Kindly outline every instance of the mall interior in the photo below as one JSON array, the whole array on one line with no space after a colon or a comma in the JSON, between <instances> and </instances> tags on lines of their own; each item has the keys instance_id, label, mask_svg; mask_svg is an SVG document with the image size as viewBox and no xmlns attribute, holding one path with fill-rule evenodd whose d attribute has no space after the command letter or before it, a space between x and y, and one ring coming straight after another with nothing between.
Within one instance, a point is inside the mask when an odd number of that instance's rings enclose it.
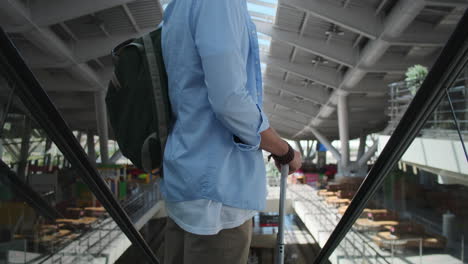
<instances>
[{"instance_id":1,"label":"mall interior","mask_svg":"<svg viewBox=\"0 0 468 264\"><path fill-rule=\"evenodd\" d=\"M468 263L468 157L465 145L468 138L468 0L246 0L249 12L257 30L264 92L264 109L273 128L304 157L302 168L288 177L285 207L285 263L398 263L437 264ZM0 7L0 263L164 263L164 233L167 216L160 188L160 171L146 172L134 166L121 152L109 122L105 100L108 84L114 69L111 51L119 43L154 31L160 23L169 0L2 0ZM253 229L248 264L275 263L279 213L280 174L264 152L268 187L267 207L253 217Z\"/></svg>"}]
</instances>

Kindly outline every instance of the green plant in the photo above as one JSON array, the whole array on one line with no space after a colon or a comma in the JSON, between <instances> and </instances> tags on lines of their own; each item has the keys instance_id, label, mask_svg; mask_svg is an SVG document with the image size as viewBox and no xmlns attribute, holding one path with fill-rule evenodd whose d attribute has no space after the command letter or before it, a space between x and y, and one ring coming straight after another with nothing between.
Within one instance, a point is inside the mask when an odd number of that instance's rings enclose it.
<instances>
[{"instance_id":1,"label":"green plant","mask_svg":"<svg viewBox=\"0 0 468 264\"><path fill-rule=\"evenodd\" d=\"M428 73L428 69L425 67L421 65L415 65L407 69L406 75L406 79L405 80L406 84L412 95L415 95L417 91L420 87L422 84Z\"/></svg>"}]
</instances>

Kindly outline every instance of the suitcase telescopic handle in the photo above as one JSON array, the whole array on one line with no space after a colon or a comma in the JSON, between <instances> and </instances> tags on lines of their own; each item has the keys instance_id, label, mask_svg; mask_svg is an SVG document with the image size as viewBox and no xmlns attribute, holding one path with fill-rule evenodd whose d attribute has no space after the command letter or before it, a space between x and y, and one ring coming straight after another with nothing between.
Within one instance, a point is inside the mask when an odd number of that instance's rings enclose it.
<instances>
[{"instance_id":1,"label":"suitcase telescopic handle","mask_svg":"<svg viewBox=\"0 0 468 264\"><path fill-rule=\"evenodd\" d=\"M284 252L285 248L284 239L284 229L285 207L286 193L287 183L287 179L289 172L289 165L282 165L281 168L280 190L279 209L279 223L277 237L277 245L276 264L283 264L285 255Z\"/></svg>"}]
</instances>

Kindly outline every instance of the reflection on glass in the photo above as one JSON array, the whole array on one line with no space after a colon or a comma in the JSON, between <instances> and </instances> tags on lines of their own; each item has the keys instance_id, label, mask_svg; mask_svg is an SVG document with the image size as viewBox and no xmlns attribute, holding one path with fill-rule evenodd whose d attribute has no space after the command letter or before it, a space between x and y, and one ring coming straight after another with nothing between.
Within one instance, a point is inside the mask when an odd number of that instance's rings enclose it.
<instances>
[{"instance_id":1,"label":"reflection on glass","mask_svg":"<svg viewBox=\"0 0 468 264\"><path fill-rule=\"evenodd\" d=\"M460 132L466 143L468 112L468 67L449 90L450 101L445 97L403 156L398 165L387 175L383 184L379 190L369 202L360 217L330 259L334 263L348 263L349 261L363 263L466 263L465 253L468 248L465 244L468 232L468 165L459 135ZM461 127L458 132L454 121L454 114ZM381 136L379 140L386 142L390 136Z\"/></svg>"},{"instance_id":2,"label":"reflection on glass","mask_svg":"<svg viewBox=\"0 0 468 264\"><path fill-rule=\"evenodd\" d=\"M16 84L7 76L0 72L0 159L7 169L2 172L0 183L0 263L6 262L25 263L34 258L40 262L52 260L66 263L83 258L90 258L97 263L105 263L116 260L131 245L82 178L80 170L73 167L53 141L34 119L17 95L13 91ZM80 119L80 111L75 104L70 105L70 101L63 100L64 95L57 92L50 92L49 96L65 119L80 144L88 155L90 161L94 163L115 199L119 202L148 243L158 241L151 246L156 249L160 246L163 223L148 224L149 220L160 211L161 207L158 180L158 171L149 174L135 168L121 154L115 141L110 140L103 145L96 131L96 123L90 125L89 115ZM84 92L73 94L81 98L94 99L94 92ZM108 158L103 158L101 151L102 147L107 145ZM13 176L14 182L9 181L5 175ZM138 257L142 256L138 248ZM117 250L114 245L120 245ZM37 205L34 201L40 201Z\"/></svg>"},{"instance_id":3,"label":"reflection on glass","mask_svg":"<svg viewBox=\"0 0 468 264\"><path fill-rule=\"evenodd\" d=\"M43 130L34 121L16 96L1 96L2 100L0 104L1 113L0 164L0 263L78 263L91 261L95 263L107 263L113 258L117 258L121 253L114 250L116 244L129 242L116 224L80 177L80 172L72 166ZM9 90L2 90L2 95L10 95ZM123 186L121 193L126 194Z\"/></svg>"}]
</instances>

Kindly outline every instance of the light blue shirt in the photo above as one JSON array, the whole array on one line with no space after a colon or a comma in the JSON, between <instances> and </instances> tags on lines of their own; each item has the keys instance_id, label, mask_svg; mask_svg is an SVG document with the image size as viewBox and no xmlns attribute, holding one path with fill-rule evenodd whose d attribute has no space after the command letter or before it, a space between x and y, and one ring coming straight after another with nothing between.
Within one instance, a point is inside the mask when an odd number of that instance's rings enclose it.
<instances>
[{"instance_id":1,"label":"light blue shirt","mask_svg":"<svg viewBox=\"0 0 468 264\"><path fill-rule=\"evenodd\" d=\"M176 202L172 203L166 201L166 208L168 216L183 229L188 232L199 235L214 235L224 229L229 229L237 227L254 217L257 211L226 206L218 202L202 199L200 200L196 200L181 202Z\"/></svg>"},{"instance_id":2,"label":"light blue shirt","mask_svg":"<svg viewBox=\"0 0 468 264\"><path fill-rule=\"evenodd\" d=\"M267 118L262 109L262 86L258 42L255 27L249 16L245 0L173 0L166 8L163 22L162 41L163 54L169 81L169 93L175 122L167 142L164 158L164 178L162 182L162 192L169 203L204 199L222 203L227 206L244 209L259 210L264 209L266 196L266 183L265 170L262 152L259 148L261 138L259 133L270 127ZM236 142L234 136L238 137L243 143Z\"/></svg>"}]
</instances>

